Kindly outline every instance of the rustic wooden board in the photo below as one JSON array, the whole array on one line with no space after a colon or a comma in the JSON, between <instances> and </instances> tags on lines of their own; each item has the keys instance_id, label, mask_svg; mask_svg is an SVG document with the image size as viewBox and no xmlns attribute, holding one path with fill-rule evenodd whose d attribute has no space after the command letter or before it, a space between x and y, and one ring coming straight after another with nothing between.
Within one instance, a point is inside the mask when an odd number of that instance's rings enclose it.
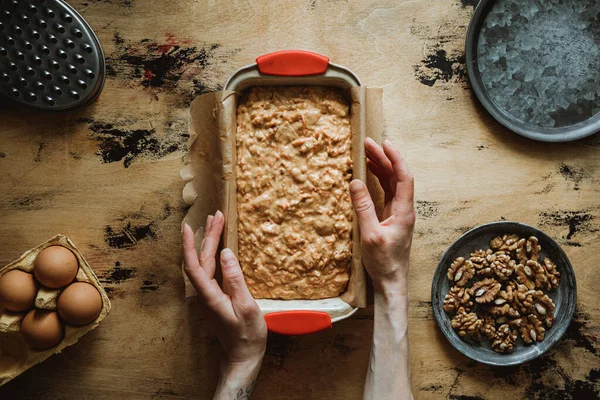
<instances>
[{"instance_id":1,"label":"rustic wooden board","mask_svg":"<svg viewBox=\"0 0 600 400\"><path fill-rule=\"evenodd\" d=\"M267 2L198 0L80 0L71 2L93 26L103 44L109 68L105 89L96 103L82 110L66 114L34 113L2 103L0 119L0 259L2 266L56 233L64 233L73 239L108 289L114 309L100 327L73 346L32 369L0 389L0 398L72 399L91 398L209 398L216 384L219 350L195 299L183 301L179 229L184 210L179 172L186 149L187 108L194 95L218 89L234 70L266 52L297 47L322 53L355 71L367 86L384 87L385 135L402 150L415 174L418 215L410 276L410 345L414 392L417 399L591 398L600 390L600 309L596 294L600 283L597 256L600 252L600 136L568 144L542 144L523 139L502 128L479 107L466 84L463 47L467 24L476 0L348 1L341 0L271 1ZM502 219L519 221L540 227L563 244L577 274L579 294L576 316L564 339L548 354L526 365L505 369L486 367L464 358L447 343L432 318L429 285L438 259L451 242L474 225ZM256 399L360 399L371 341L373 310L366 309L328 331L303 338L270 337L266 358L255 389Z\"/></svg>"}]
</instances>

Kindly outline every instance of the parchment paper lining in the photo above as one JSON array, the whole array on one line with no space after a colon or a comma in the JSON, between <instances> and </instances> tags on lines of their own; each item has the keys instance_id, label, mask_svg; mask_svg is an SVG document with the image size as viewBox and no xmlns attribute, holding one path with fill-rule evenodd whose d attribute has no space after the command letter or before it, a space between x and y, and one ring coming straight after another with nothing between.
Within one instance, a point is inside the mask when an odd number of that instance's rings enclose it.
<instances>
[{"instance_id":1,"label":"parchment paper lining","mask_svg":"<svg viewBox=\"0 0 600 400\"><path fill-rule=\"evenodd\" d=\"M237 255L237 203L235 175L236 155L235 146L237 97L234 91L222 91L199 96L192 103L190 110L190 149L181 172L182 178L185 182L183 193L184 201L191 206L183 220L195 231L196 246L198 250L203 236L206 217L220 209L225 215L225 231L223 235L223 245L230 248ZM382 137L382 90L359 86L349 90L352 101L351 110L353 177L365 181L376 202L377 208L381 210L382 196L372 176L367 176L363 142L367 135L380 144ZM339 298L353 306L362 307L367 306L366 287L366 275L361 262L359 229L355 218L353 224L353 259L350 278L347 289ZM186 298L197 294L184 274Z\"/></svg>"}]
</instances>

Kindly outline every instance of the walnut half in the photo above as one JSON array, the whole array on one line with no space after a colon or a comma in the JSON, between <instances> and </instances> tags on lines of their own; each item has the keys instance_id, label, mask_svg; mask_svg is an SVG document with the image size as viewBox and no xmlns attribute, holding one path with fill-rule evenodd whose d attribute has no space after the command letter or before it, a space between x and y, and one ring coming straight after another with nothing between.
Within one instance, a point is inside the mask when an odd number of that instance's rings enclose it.
<instances>
[{"instance_id":1,"label":"walnut half","mask_svg":"<svg viewBox=\"0 0 600 400\"><path fill-rule=\"evenodd\" d=\"M453 312L457 311L459 307L463 307L466 311L470 311L470 309L473 304L474 303L470 300L470 296L467 289L457 286L453 286L447 294L445 298L443 307L446 312Z\"/></svg>"},{"instance_id":2,"label":"walnut half","mask_svg":"<svg viewBox=\"0 0 600 400\"><path fill-rule=\"evenodd\" d=\"M489 307L488 311L494 316L501 316L505 317L516 318L520 316L519 312L515 309L510 305L510 304L506 303L505 304L498 306L493 306Z\"/></svg>"},{"instance_id":3,"label":"walnut half","mask_svg":"<svg viewBox=\"0 0 600 400\"><path fill-rule=\"evenodd\" d=\"M494 300L496 294L500 291L501 285L499 282L491 278L487 278L475 283L469 290L471 295L475 297L475 301L478 303L488 303Z\"/></svg>"},{"instance_id":4,"label":"walnut half","mask_svg":"<svg viewBox=\"0 0 600 400\"><path fill-rule=\"evenodd\" d=\"M469 262L470 260L474 266L476 271L482 270L483 269L489 267L489 263L487 257L492 254L492 250L488 249L487 251L480 249L470 254Z\"/></svg>"},{"instance_id":5,"label":"walnut half","mask_svg":"<svg viewBox=\"0 0 600 400\"><path fill-rule=\"evenodd\" d=\"M474 268L472 262L463 258L464 257L459 257L452 263L448 271L447 275L448 279L456 284L456 285L461 287L466 285L466 284L474 275Z\"/></svg>"},{"instance_id":6,"label":"walnut half","mask_svg":"<svg viewBox=\"0 0 600 400\"><path fill-rule=\"evenodd\" d=\"M511 259L509 255L503 255L497 257L492 263L490 267L491 269L498 279L502 280L506 280L512 275L514 271L516 266L516 262Z\"/></svg>"},{"instance_id":7,"label":"walnut half","mask_svg":"<svg viewBox=\"0 0 600 400\"><path fill-rule=\"evenodd\" d=\"M541 321L535 315L531 314L524 318L520 318L512 321L512 325L516 326L518 329L521 337L525 343L530 344L537 341L540 342L544 339L545 334L545 330L543 326Z\"/></svg>"},{"instance_id":8,"label":"walnut half","mask_svg":"<svg viewBox=\"0 0 600 400\"><path fill-rule=\"evenodd\" d=\"M509 324L502 324L496 331L494 338L492 342L492 347L494 351L501 353L508 353L512 352L517 336L516 331L510 328Z\"/></svg>"},{"instance_id":9,"label":"walnut half","mask_svg":"<svg viewBox=\"0 0 600 400\"><path fill-rule=\"evenodd\" d=\"M539 241L537 237L531 235L527 240L523 238L518 241L516 251L515 249L516 256L518 260L521 264L525 264L529 260L538 261L541 250L541 246L539 245Z\"/></svg>"},{"instance_id":10,"label":"walnut half","mask_svg":"<svg viewBox=\"0 0 600 400\"><path fill-rule=\"evenodd\" d=\"M472 336L477 336L479 332L482 322L475 313L468 313L462 309L461 312L457 313L451 322L452 328L456 330L461 337L463 337L467 335Z\"/></svg>"},{"instance_id":11,"label":"walnut half","mask_svg":"<svg viewBox=\"0 0 600 400\"><path fill-rule=\"evenodd\" d=\"M486 263L482 265L482 268L477 269L477 274L486 277L496 276L499 280L507 280L513 273L515 269L516 263L511 257L509 252L502 250L491 253L487 253L486 258Z\"/></svg>"},{"instance_id":12,"label":"walnut half","mask_svg":"<svg viewBox=\"0 0 600 400\"><path fill-rule=\"evenodd\" d=\"M547 327L549 328L553 325L554 317L554 311L556 307L553 301L542 291L538 290L532 294L533 302L532 306L530 310L532 314L536 315L539 319L544 321Z\"/></svg>"},{"instance_id":13,"label":"walnut half","mask_svg":"<svg viewBox=\"0 0 600 400\"><path fill-rule=\"evenodd\" d=\"M544 258L542 267L543 266L550 288L555 288L559 286L560 280L560 272L557 271L556 264L552 260L548 258Z\"/></svg>"},{"instance_id":14,"label":"walnut half","mask_svg":"<svg viewBox=\"0 0 600 400\"><path fill-rule=\"evenodd\" d=\"M517 277L517 283L525 285L529 289L546 288L547 284L547 280L546 273L543 267L536 261L528 260L525 264L521 264L517 265L515 269Z\"/></svg>"},{"instance_id":15,"label":"walnut half","mask_svg":"<svg viewBox=\"0 0 600 400\"><path fill-rule=\"evenodd\" d=\"M480 327L480 336L486 339L493 339L494 336L496 331L495 322L494 317L488 314L484 314L482 318L482 323Z\"/></svg>"},{"instance_id":16,"label":"walnut half","mask_svg":"<svg viewBox=\"0 0 600 400\"><path fill-rule=\"evenodd\" d=\"M519 238L515 233L510 235L506 234L501 237L500 236L493 238L490 242L490 248L495 251L502 250L512 251L516 249Z\"/></svg>"}]
</instances>

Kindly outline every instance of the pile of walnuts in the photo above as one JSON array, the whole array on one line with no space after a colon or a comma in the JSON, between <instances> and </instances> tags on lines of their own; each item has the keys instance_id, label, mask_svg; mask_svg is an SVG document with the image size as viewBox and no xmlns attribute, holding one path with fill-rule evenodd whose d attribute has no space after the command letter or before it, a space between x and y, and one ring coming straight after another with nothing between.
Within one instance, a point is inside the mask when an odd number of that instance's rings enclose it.
<instances>
[{"instance_id":1,"label":"pile of walnuts","mask_svg":"<svg viewBox=\"0 0 600 400\"><path fill-rule=\"evenodd\" d=\"M491 340L492 349L500 353L511 353L518 335L528 344L543 341L546 329L553 325L555 305L545 292L550 291L559 285L560 275L554 262L548 258L539 261L541 249L538 239L532 236L527 239L512 234L493 238L490 242L488 250L478 250L470 254L468 259L459 256L449 267L447 277L454 285L447 294L444 301L444 310L448 313L454 313L451 324L461 337L468 336L478 340Z\"/></svg>"}]
</instances>

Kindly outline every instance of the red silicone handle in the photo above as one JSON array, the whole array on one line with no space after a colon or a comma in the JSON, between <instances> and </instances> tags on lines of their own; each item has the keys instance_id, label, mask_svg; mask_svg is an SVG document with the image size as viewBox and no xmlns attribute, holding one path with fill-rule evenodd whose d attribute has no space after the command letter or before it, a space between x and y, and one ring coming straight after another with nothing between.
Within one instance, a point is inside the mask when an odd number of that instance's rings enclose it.
<instances>
[{"instance_id":1,"label":"red silicone handle","mask_svg":"<svg viewBox=\"0 0 600 400\"><path fill-rule=\"evenodd\" d=\"M264 316L268 330L274 333L286 335L300 335L318 332L332 327L331 317L326 312L312 311L284 311L269 313Z\"/></svg>"},{"instance_id":2,"label":"red silicone handle","mask_svg":"<svg viewBox=\"0 0 600 400\"><path fill-rule=\"evenodd\" d=\"M259 71L263 74L282 76L301 76L322 74L327 70L329 63L329 58L325 56L312 52L296 50L286 50L267 54L261 56L256 59Z\"/></svg>"}]
</instances>

